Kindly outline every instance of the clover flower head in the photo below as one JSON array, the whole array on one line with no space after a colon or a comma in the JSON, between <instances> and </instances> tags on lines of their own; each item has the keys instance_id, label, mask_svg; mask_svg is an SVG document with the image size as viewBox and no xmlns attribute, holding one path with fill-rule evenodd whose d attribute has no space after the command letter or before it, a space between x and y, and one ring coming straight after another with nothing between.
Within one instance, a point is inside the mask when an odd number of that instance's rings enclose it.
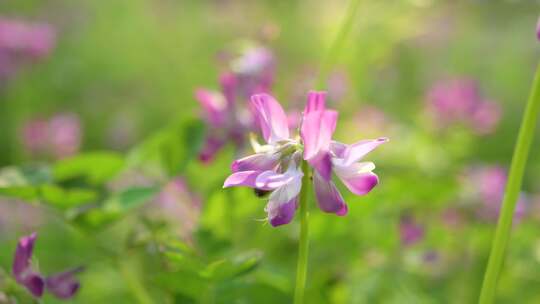
<instances>
[{"instance_id":1,"label":"clover flower head","mask_svg":"<svg viewBox=\"0 0 540 304\"><path fill-rule=\"evenodd\" d=\"M255 154L234 161L231 167L233 173L224 181L224 187L245 186L264 192L270 192L269 201L265 209L271 226L277 226L289 223L293 218L297 207L304 173L301 168L301 164L304 159L313 169L313 184L319 207L325 212L345 215L348 210L343 198L332 180L334 173L352 193L359 195L365 195L378 184L378 177L372 172L376 166L370 162L358 162L368 153L388 139L384 138L361 141L350 146L331 139L336 127L338 113L325 107L326 92L311 91L308 95L307 103L302 116L299 136L291 136L288 124L288 117L278 102L269 94L259 94L252 96L251 100L265 143L261 144L252 139L252 144Z\"/></svg>"}]
</instances>

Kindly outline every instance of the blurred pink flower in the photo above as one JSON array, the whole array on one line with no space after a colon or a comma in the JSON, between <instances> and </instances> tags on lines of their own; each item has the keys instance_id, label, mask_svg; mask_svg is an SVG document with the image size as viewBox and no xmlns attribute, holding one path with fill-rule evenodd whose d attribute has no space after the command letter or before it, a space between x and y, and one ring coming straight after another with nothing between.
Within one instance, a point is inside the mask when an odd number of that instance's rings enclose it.
<instances>
[{"instance_id":1,"label":"blurred pink flower","mask_svg":"<svg viewBox=\"0 0 540 304\"><path fill-rule=\"evenodd\" d=\"M56 43L56 32L50 25L43 23L32 23L14 19L0 18L0 77L9 77L16 69L18 65L28 60L38 60L49 56Z\"/></svg>"},{"instance_id":2,"label":"blurred pink flower","mask_svg":"<svg viewBox=\"0 0 540 304\"><path fill-rule=\"evenodd\" d=\"M478 211L478 215L482 218L489 220L497 220L504 195L507 178L507 170L499 166L482 166L480 167L475 167L469 170L467 182L474 186L474 190L478 198L483 203ZM514 221L519 222L525 215L527 205L525 195L522 194L517 203L514 215Z\"/></svg>"},{"instance_id":3,"label":"blurred pink flower","mask_svg":"<svg viewBox=\"0 0 540 304\"><path fill-rule=\"evenodd\" d=\"M47 120L39 118L26 122L22 129L21 136L21 140L23 145L28 152L32 154L43 154L59 158L63 158L72 155L79 151L82 135L80 121L77 115L70 113L60 113Z\"/></svg>"},{"instance_id":4,"label":"blurred pink flower","mask_svg":"<svg viewBox=\"0 0 540 304\"><path fill-rule=\"evenodd\" d=\"M189 189L187 184L183 178L178 177L166 184L158 196L148 210L152 217L163 220L172 225L183 238L189 239L194 231L197 227L201 213L202 201L200 197Z\"/></svg>"},{"instance_id":5,"label":"blurred pink flower","mask_svg":"<svg viewBox=\"0 0 540 304\"><path fill-rule=\"evenodd\" d=\"M432 86L427 95L427 103L426 108L428 112L439 127L444 128L454 124L461 123L466 125L479 135L485 135L493 132L499 123L501 115L501 111L500 107L497 103L484 99L481 95L477 83L469 79L452 79L439 82Z\"/></svg>"},{"instance_id":6,"label":"blurred pink flower","mask_svg":"<svg viewBox=\"0 0 540 304\"><path fill-rule=\"evenodd\" d=\"M412 216L406 215L400 218L399 229L401 244L404 246L411 246L422 240L424 236L425 231L423 226L416 222Z\"/></svg>"},{"instance_id":7,"label":"blurred pink flower","mask_svg":"<svg viewBox=\"0 0 540 304\"><path fill-rule=\"evenodd\" d=\"M196 89L195 97L201 105L203 117L209 127L205 143L199 155L199 159L204 162L210 162L221 148L228 143L233 143L238 151L244 147L246 139L248 133L254 130L255 124L252 110L247 104L250 97L254 94L269 92L273 81L274 73L274 56L268 49L261 47L248 48L238 57L230 62L231 72L225 72L220 75L221 92L204 89Z\"/></svg>"},{"instance_id":8,"label":"blurred pink flower","mask_svg":"<svg viewBox=\"0 0 540 304\"><path fill-rule=\"evenodd\" d=\"M75 114L69 113L64 113L53 116L49 123L49 136L52 153L56 158L61 158L73 155L79 150L81 142L81 126L79 118Z\"/></svg>"},{"instance_id":9,"label":"blurred pink flower","mask_svg":"<svg viewBox=\"0 0 540 304\"><path fill-rule=\"evenodd\" d=\"M537 22L536 29L536 35L538 40L540 40L540 17Z\"/></svg>"}]
</instances>

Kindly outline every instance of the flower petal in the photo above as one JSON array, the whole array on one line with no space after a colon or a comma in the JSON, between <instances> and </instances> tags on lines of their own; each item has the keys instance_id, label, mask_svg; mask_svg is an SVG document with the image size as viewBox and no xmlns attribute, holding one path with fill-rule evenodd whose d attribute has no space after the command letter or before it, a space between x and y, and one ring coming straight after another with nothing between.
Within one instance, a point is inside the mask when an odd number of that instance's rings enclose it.
<instances>
[{"instance_id":1,"label":"flower petal","mask_svg":"<svg viewBox=\"0 0 540 304\"><path fill-rule=\"evenodd\" d=\"M269 201L265 209L268 214L269 222L273 227L289 223L292 219L296 209L298 196L300 192L302 184L302 175L298 175L287 183L273 191L269 198Z\"/></svg>"},{"instance_id":2,"label":"flower petal","mask_svg":"<svg viewBox=\"0 0 540 304\"><path fill-rule=\"evenodd\" d=\"M224 188L235 186L245 186L253 188L256 188L255 182L256 180L258 175L262 173L261 171L242 171L240 172L236 172L229 176L225 181L223 187Z\"/></svg>"},{"instance_id":3,"label":"flower petal","mask_svg":"<svg viewBox=\"0 0 540 304\"><path fill-rule=\"evenodd\" d=\"M255 109L257 119L258 119L263 135L263 136L268 143L275 143L289 138L288 120L284 111L280 104L271 96L267 94L256 94L251 97L251 102Z\"/></svg>"},{"instance_id":4,"label":"flower petal","mask_svg":"<svg viewBox=\"0 0 540 304\"><path fill-rule=\"evenodd\" d=\"M275 168L278 164L279 160L279 154L273 153L258 153L233 161L231 168L233 172L258 170L259 171L271 170Z\"/></svg>"},{"instance_id":5,"label":"flower petal","mask_svg":"<svg viewBox=\"0 0 540 304\"><path fill-rule=\"evenodd\" d=\"M304 110L304 115L314 111L323 111L326 109L325 104L326 92L322 91L309 91L306 106Z\"/></svg>"},{"instance_id":6,"label":"flower petal","mask_svg":"<svg viewBox=\"0 0 540 304\"><path fill-rule=\"evenodd\" d=\"M283 174L274 172L275 171L267 170L269 171L262 172L257 178L255 183L257 188L259 189L268 191L287 186L287 184L293 184L299 182L301 183L301 179L303 175L301 171L295 170L291 170L284 173Z\"/></svg>"},{"instance_id":7,"label":"flower petal","mask_svg":"<svg viewBox=\"0 0 540 304\"><path fill-rule=\"evenodd\" d=\"M276 202L269 201L266 210L268 214L269 223L274 227L290 223L294 217L297 206L298 197L294 197L291 201L285 203L279 204L274 203Z\"/></svg>"},{"instance_id":8,"label":"flower petal","mask_svg":"<svg viewBox=\"0 0 540 304\"><path fill-rule=\"evenodd\" d=\"M34 272L29 272L31 273L27 273L24 277L24 280L18 282L21 284L26 287L26 288L32 295L36 297L40 297L43 295L45 284L44 279L38 274Z\"/></svg>"},{"instance_id":9,"label":"flower petal","mask_svg":"<svg viewBox=\"0 0 540 304\"><path fill-rule=\"evenodd\" d=\"M195 97L199 102L202 107L203 111L203 115L205 119L211 126L216 127L220 127L226 122L227 118L227 111L228 107L227 102L225 98L222 94L204 89L198 89L195 93Z\"/></svg>"},{"instance_id":10,"label":"flower petal","mask_svg":"<svg viewBox=\"0 0 540 304\"><path fill-rule=\"evenodd\" d=\"M74 296L81 286L79 282L74 275L82 270L82 268L79 268L71 270L67 271L47 277L45 282L47 289L59 299L68 299Z\"/></svg>"},{"instance_id":11,"label":"flower petal","mask_svg":"<svg viewBox=\"0 0 540 304\"><path fill-rule=\"evenodd\" d=\"M318 174L316 173L313 175L314 179L314 188L316 195L318 204L320 209L325 212L331 213L335 213L339 215L344 215L347 213L347 209L346 205L342 196L332 181L327 181Z\"/></svg>"},{"instance_id":12,"label":"flower petal","mask_svg":"<svg viewBox=\"0 0 540 304\"><path fill-rule=\"evenodd\" d=\"M337 111L329 110L323 111L315 111L304 115L300 133L304 144L304 159L308 160L314 157L321 151L327 152L329 150L332 136L335 130L338 115Z\"/></svg>"},{"instance_id":13,"label":"flower petal","mask_svg":"<svg viewBox=\"0 0 540 304\"><path fill-rule=\"evenodd\" d=\"M377 175L371 172L375 167L373 163L369 162L363 163L354 163L349 166L334 166L334 170L336 174L342 181L349 190L355 194L360 195L364 195L370 192L378 183L378 179Z\"/></svg>"},{"instance_id":14,"label":"flower petal","mask_svg":"<svg viewBox=\"0 0 540 304\"><path fill-rule=\"evenodd\" d=\"M20 238L17 246L12 267L13 274L17 280L21 280L24 274L30 270L30 264L33 251L34 244L37 237L37 233L33 232L31 235Z\"/></svg>"},{"instance_id":15,"label":"flower petal","mask_svg":"<svg viewBox=\"0 0 540 304\"><path fill-rule=\"evenodd\" d=\"M382 144L388 141L388 138L383 137L373 140L364 140L348 146L344 152L344 160L343 165L347 166L353 163L358 161L381 144Z\"/></svg>"}]
</instances>

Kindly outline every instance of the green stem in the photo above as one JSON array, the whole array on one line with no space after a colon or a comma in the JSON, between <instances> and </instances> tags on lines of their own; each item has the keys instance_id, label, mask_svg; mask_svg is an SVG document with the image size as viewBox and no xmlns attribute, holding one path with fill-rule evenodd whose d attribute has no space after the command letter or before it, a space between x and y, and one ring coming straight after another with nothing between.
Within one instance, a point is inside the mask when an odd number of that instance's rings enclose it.
<instances>
[{"instance_id":1,"label":"green stem","mask_svg":"<svg viewBox=\"0 0 540 304\"><path fill-rule=\"evenodd\" d=\"M300 208L299 212L300 220L300 229L299 251L297 265L297 269L296 286L294 298L294 304L301 304L303 303L306 278L307 273L308 255L309 244L308 233L308 220L309 216L308 212L307 199L311 182L310 175L310 171L307 162L303 160L302 165L302 170L304 175L302 181L302 187L300 195Z\"/></svg>"},{"instance_id":2,"label":"green stem","mask_svg":"<svg viewBox=\"0 0 540 304\"><path fill-rule=\"evenodd\" d=\"M488 304L493 303L495 294L498 277L501 270L505 252L508 242L515 208L519 195L526 164L536 125L537 119L540 109L540 65L538 65L527 105L524 114L513 156L504 198L501 210L485 275L479 302L481 304Z\"/></svg>"},{"instance_id":3,"label":"green stem","mask_svg":"<svg viewBox=\"0 0 540 304\"><path fill-rule=\"evenodd\" d=\"M351 0L347 9L347 14L343 20L339 31L331 45L325 57L322 61L318 77L316 83L316 88L320 90L325 89L326 79L330 70L338 57L340 51L350 31L360 3L360 0Z\"/></svg>"},{"instance_id":4,"label":"green stem","mask_svg":"<svg viewBox=\"0 0 540 304\"><path fill-rule=\"evenodd\" d=\"M300 222L300 232L299 249L297 265L297 273L294 300L294 304L304 304L304 293L307 273L309 241L308 236L308 219L309 217L307 203L311 180L309 167L306 161L302 161L302 170L304 174L302 181L302 187L300 195L300 208L299 212ZM316 89L324 89L327 76L339 53L349 33L359 6L360 0L351 0L347 9L347 14L342 23L339 31L335 39L332 43L325 58L322 61L316 84Z\"/></svg>"},{"instance_id":5,"label":"green stem","mask_svg":"<svg viewBox=\"0 0 540 304\"><path fill-rule=\"evenodd\" d=\"M139 279L139 276L135 266L130 256L118 261L121 275L124 279L124 282L131 292L131 294L138 304L153 304L154 302L143 284Z\"/></svg>"}]
</instances>

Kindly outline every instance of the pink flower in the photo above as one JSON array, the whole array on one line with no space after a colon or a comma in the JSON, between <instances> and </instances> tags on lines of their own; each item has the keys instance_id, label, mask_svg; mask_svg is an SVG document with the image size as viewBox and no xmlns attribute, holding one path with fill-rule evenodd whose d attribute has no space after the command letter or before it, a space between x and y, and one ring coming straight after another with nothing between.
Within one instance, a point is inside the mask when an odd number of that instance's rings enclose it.
<instances>
[{"instance_id":1,"label":"pink flower","mask_svg":"<svg viewBox=\"0 0 540 304\"><path fill-rule=\"evenodd\" d=\"M78 151L81 143L81 128L78 116L70 113L64 113L53 116L49 123L49 136L52 152L55 157L61 158L73 155Z\"/></svg>"},{"instance_id":2,"label":"pink flower","mask_svg":"<svg viewBox=\"0 0 540 304\"><path fill-rule=\"evenodd\" d=\"M468 79L453 79L437 83L429 90L427 98L427 109L438 126L444 128L454 124L461 123L466 125L479 135L485 135L493 132L499 123L501 115L501 111L499 105L494 102L486 100L481 96L476 82Z\"/></svg>"},{"instance_id":3,"label":"pink flower","mask_svg":"<svg viewBox=\"0 0 540 304\"><path fill-rule=\"evenodd\" d=\"M504 196L507 179L507 170L499 166L483 166L471 169L468 175L468 182L474 185L475 194L482 204L478 211L479 217L490 220L495 220L498 218L502 202ZM527 206L525 196L522 194L518 200L514 214L514 218L518 223L525 215Z\"/></svg>"},{"instance_id":4,"label":"pink flower","mask_svg":"<svg viewBox=\"0 0 540 304\"><path fill-rule=\"evenodd\" d=\"M69 113L62 113L54 116L48 120L40 119L31 120L24 125L22 132L22 142L25 148L32 154L44 154L53 156L56 158L61 158L73 155L79 150L81 142L81 128L79 118L75 114Z\"/></svg>"},{"instance_id":5,"label":"pink flower","mask_svg":"<svg viewBox=\"0 0 540 304\"><path fill-rule=\"evenodd\" d=\"M400 237L402 245L406 246L410 246L422 240L424 236L424 227L415 221L414 217L408 216L402 216L400 220L399 229L400 233Z\"/></svg>"},{"instance_id":6,"label":"pink flower","mask_svg":"<svg viewBox=\"0 0 540 304\"><path fill-rule=\"evenodd\" d=\"M183 178L177 177L165 185L159 195L151 205L148 211L152 217L159 220L163 220L168 223L185 239L190 239L192 232L196 229L200 216L202 203L200 197L191 191Z\"/></svg>"},{"instance_id":7,"label":"pink flower","mask_svg":"<svg viewBox=\"0 0 540 304\"><path fill-rule=\"evenodd\" d=\"M233 162L232 167L233 174L226 179L223 187L246 186L259 190L272 192L266 209L270 223L275 226L289 223L293 218L302 184L303 173L300 167L303 157L314 169L313 180L318 203L321 210L339 215L346 215L347 207L341 195L331 180L333 171L349 190L358 195L367 194L378 182L378 177L371 171L375 168L372 162L357 162L378 145L388 140L384 138L362 141L352 145L347 145L331 140L336 126L338 113L325 107L325 92L310 92L302 120L299 139L290 135L287 116L277 101L269 95L261 94L252 96L252 104L266 144L261 145L254 141L252 144L256 153Z\"/></svg>"},{"instance_id":8,"label":"pink flower","mask_svg":"<svg viewBox=\"0 0 540 304\"><path fill-rule=\"evenodd\" d=\"M37 60L42 59L48 56L54 47L56 40L56 34L53 28L49 24L35 23L30 23L12 19L0 18L0 77L5 78L11 76L21 64L29 60Z\"/></svg>"}]
</instances>

